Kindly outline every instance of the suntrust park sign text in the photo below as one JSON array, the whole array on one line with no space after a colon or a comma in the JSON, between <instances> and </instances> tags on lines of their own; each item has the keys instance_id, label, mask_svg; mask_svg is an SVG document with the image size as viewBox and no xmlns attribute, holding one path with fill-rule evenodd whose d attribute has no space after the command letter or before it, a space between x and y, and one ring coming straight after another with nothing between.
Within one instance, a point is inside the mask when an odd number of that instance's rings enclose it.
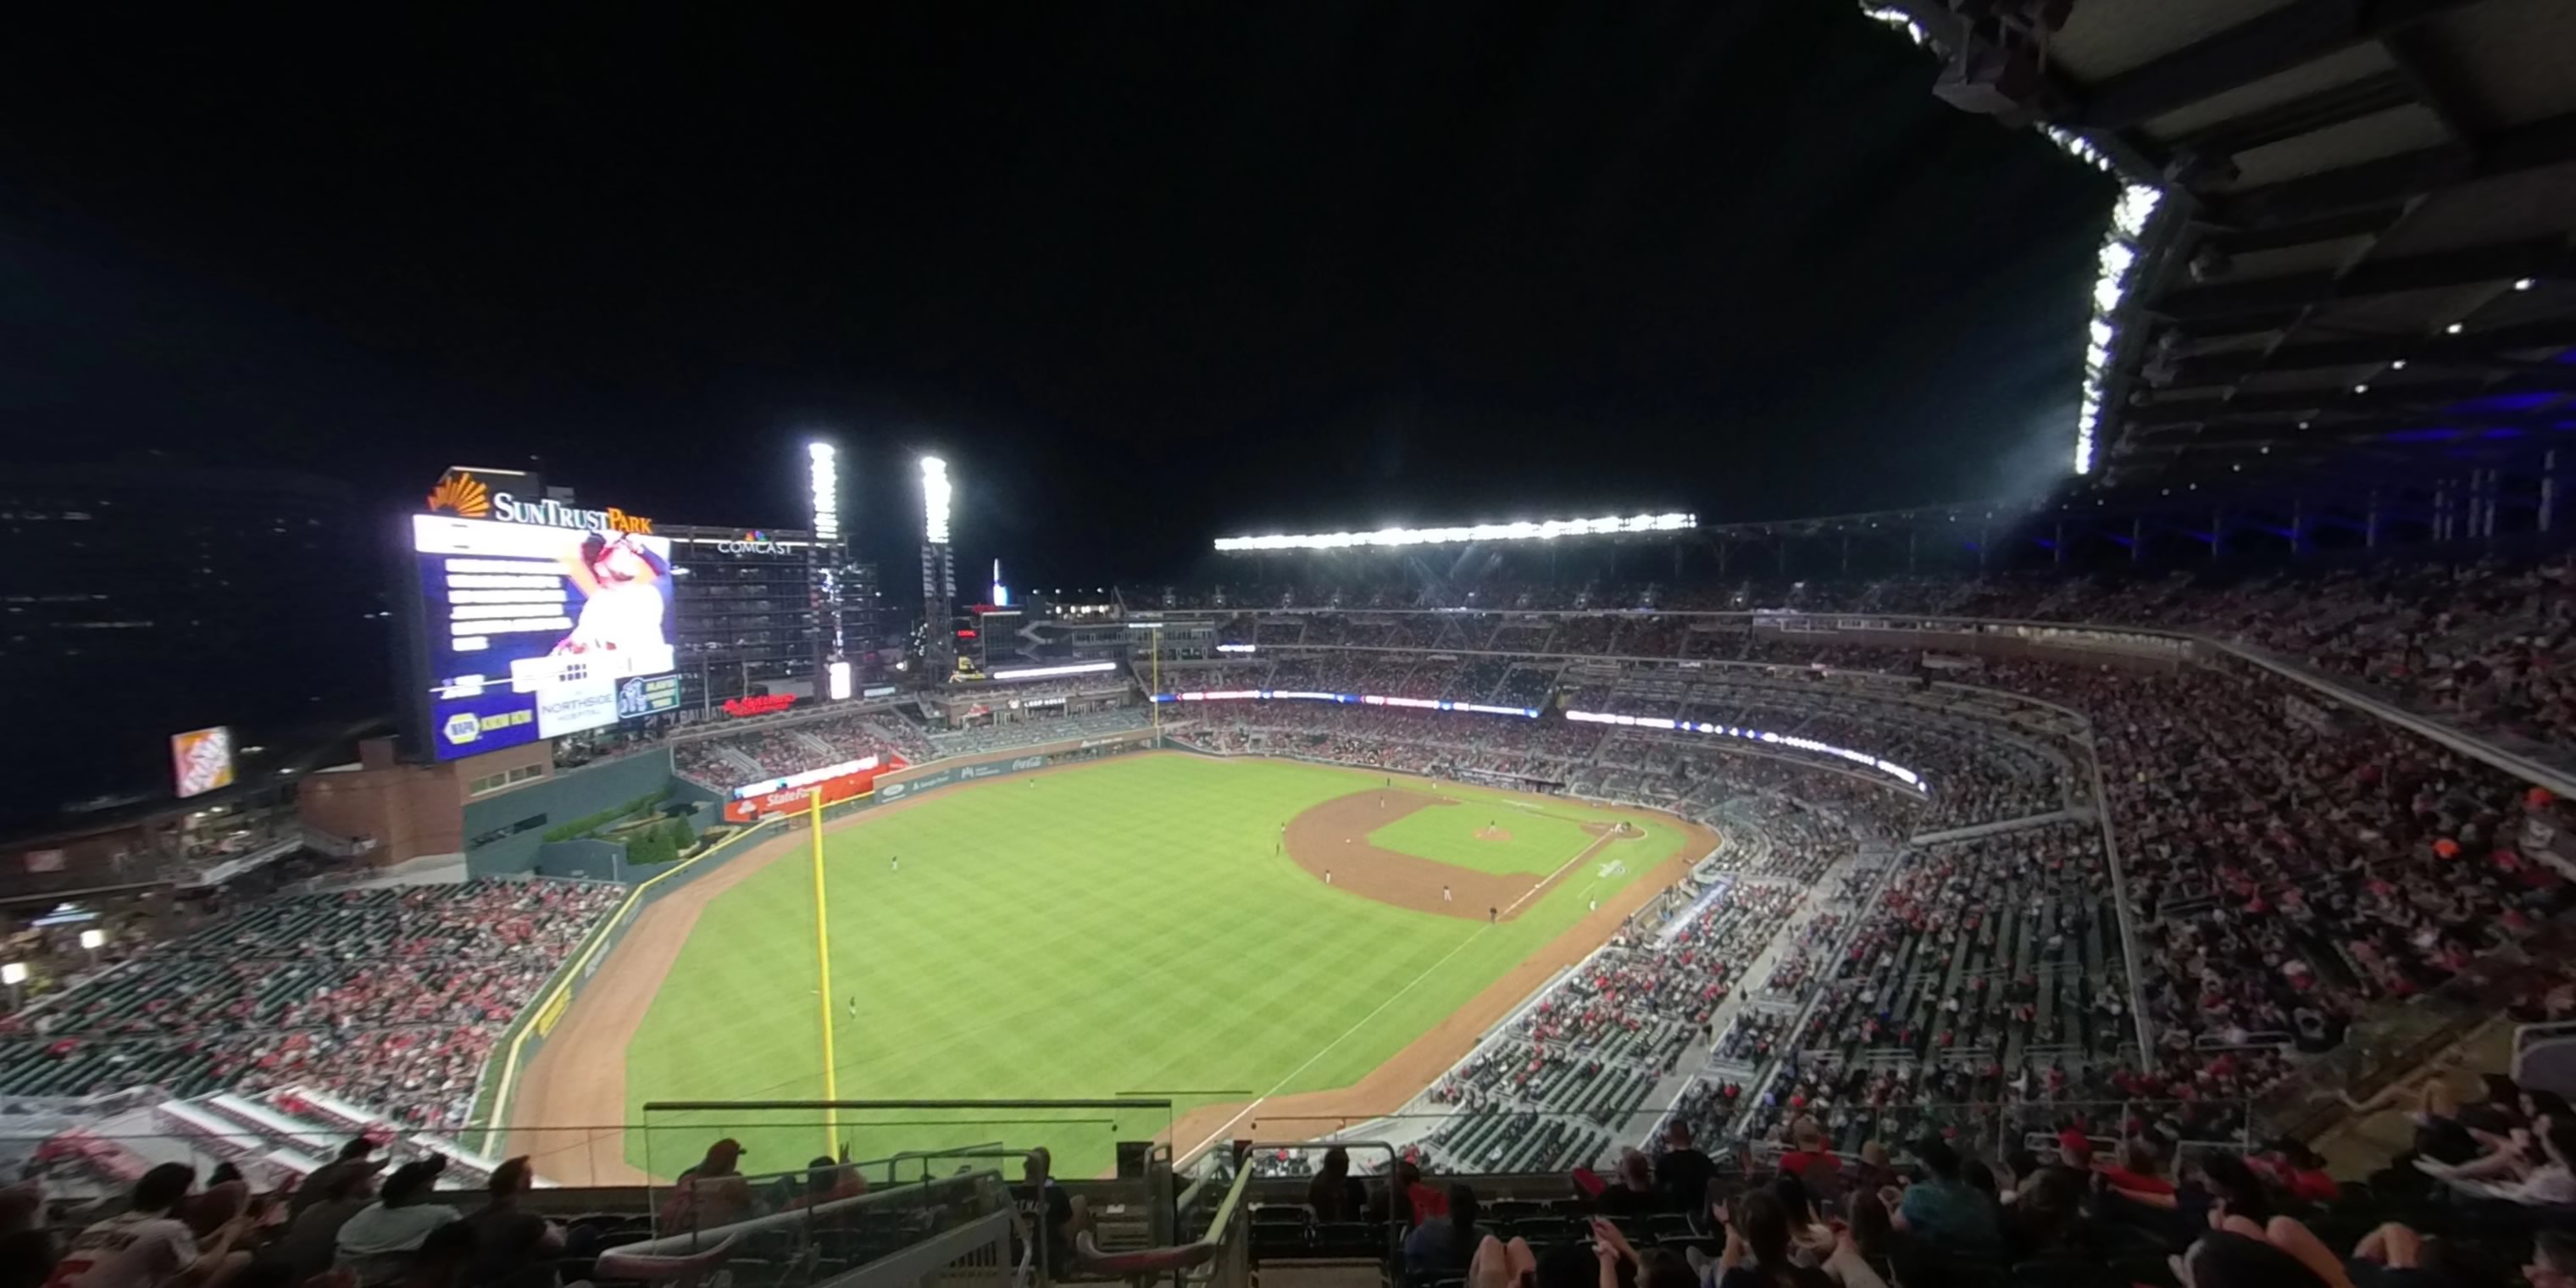
<instances>
[{"instance_id":1,"label":"suntrust park sign text","mask_svg":"<svg viewBox=\"0 0 2576 1288\"><path fill-rule=\"evenodd\" d=\"M492 517L502 521L603 532L652 533L654 521L645 517L630 515L616 508L589 509L567 506L550 499L521 500L506 491L492 494Z\"/></svg>"}]
</instances>

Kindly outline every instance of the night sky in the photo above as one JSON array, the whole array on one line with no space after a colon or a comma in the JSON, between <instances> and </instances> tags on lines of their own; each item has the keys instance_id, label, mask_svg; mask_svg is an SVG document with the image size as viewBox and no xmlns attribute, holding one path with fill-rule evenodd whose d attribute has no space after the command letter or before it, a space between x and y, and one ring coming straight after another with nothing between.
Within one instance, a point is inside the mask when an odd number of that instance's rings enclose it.
<instances>
[{"instance_id":1,"label":"night sky","mask_svg":"<svg viewBox=\"0 0 2576 1288\"><path fill-rule=\"evenodd\" d=\"M92 28L13 30L0 105L0 459L99 459L146 449L291 465L348 479L396 510L448 463L541 466L586 499L674 521L786 526L800 520L799 440L822 431L848 451L867 554L903 570L915 532L910 456L940 449L961 481L961 574L998 553L1022 586L1170 573L1225 531L1695 507L1709 521L1832 513L2028 488L2067 456L2092 257L2112 187L2045 144L1932 100L1933 59L1837 0L1603 6L1393 5L1385 4L936 6L854 27L736 26L731 15L632 12L564 31L464 12L401 30L366 8L295 27L72 6L46 17Z\"/></svg>"}]
</instances>

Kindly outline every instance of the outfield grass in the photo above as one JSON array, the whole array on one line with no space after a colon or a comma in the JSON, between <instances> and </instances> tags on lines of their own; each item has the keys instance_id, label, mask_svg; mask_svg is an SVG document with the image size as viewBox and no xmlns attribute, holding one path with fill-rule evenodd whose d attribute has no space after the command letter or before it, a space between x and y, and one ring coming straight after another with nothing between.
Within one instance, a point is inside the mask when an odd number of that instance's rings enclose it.
<instances>
[{"instance_id":1,"label":"outfield grass","mask_svg":"<svg viewBox=\"0 0 2576 1288\"><path fill-rule=\"evenodd\" d=\"M1594 840L1573 817L1516 808L1502 802L1480 799L1421 808L1368 834L1370 841L1383 848L1489 873L1546 876L1583 851ZM1490 826L1509 835L1509 840L1487 839L1477 835Z\"/></svg>"},{"instance_id":2,"label":"outfield grass","mask_svg":"<svg viewBox=\"0 0 2576 1288\"><path fill-rule=\"evenodd\" d=\"M954 788L826 834L838 1095L843 1098L1091 1098L1138 1091L1219 1093L1171 1097L1192 1104L1350 1085L1547 942L1679 841L1661 822L1610 851L1631 856L1623 874L1577 873L1513 921L1494 926L1396 908L1317 883L1277 850L1280 825L1311 805L1379 785L1382 776L1289 762L1160 755L1109 760L1056 773ZM811 866L792 859L775 863L710 902L628 1051L628 1118L653 1130L629 1134L630 1161L666 1177L696 1158L713 1123L639 1114L646 1100L819 1098L824 1089L818 1053ZM845 1135L860 1158L937 1144L1050 1137L1071 1175L1105 1169L1113 1140L1143 1138L1168 1124L1085 1114L1086 1124L926 1127L926 1115L877 1115ZM1583 847L1574 825L1508 807L1506 794L1443 786L1478 809L1511 814L1512 843L1464 839L1435 851L1379 837L1387 847L1463 865L1467 853L1518 848L1557 827L1571 838L1545 867L1492 870L1550 871ZM799 1166L824 1142L821 1126L744 1126L739 1115L724 1129L754 1150L754 1170ZM1562 818L1610 817L1570 802L1546 802Z\"/></svg>"}]
</instances>

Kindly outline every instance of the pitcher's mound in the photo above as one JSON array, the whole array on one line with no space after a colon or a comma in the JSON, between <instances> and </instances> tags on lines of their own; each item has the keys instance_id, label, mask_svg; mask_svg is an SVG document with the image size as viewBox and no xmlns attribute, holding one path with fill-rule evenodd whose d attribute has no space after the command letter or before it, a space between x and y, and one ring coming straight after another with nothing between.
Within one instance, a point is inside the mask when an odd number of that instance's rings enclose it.
<instances>
[{"instance_id":1,"label":"pitcher's mound","mask_svg":"<svg viewBox=\"0 0 2576 1288\"><path fill-rule=\"evenodd\" d=\"M1510 842L1513 838L1513 834L1507 829L1489 826L1478 830L1474 835L1479 840L1498 842Z\"/></svg>"}]
</instances>

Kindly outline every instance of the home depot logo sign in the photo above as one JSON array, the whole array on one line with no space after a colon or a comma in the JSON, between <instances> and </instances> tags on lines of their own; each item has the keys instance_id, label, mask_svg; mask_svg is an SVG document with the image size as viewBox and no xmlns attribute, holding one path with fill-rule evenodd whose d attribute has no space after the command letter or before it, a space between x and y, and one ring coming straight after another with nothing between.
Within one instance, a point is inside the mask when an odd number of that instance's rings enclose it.
<instances>
[{"instance_id":1,"label":"home depot logo sign","mask_svg":"<svg viewBox=\"0 0 2576 1288\"><path fill-rule=\"evenodd\" d=\"M565 505L552 499L522 500L510 492L498 491L471 470L453 467L444 474L425 499L430 512L472 519L482 519L610 533L652 533L653 520L614 508L594 510Z\"/></svg>"}]
</instances>

